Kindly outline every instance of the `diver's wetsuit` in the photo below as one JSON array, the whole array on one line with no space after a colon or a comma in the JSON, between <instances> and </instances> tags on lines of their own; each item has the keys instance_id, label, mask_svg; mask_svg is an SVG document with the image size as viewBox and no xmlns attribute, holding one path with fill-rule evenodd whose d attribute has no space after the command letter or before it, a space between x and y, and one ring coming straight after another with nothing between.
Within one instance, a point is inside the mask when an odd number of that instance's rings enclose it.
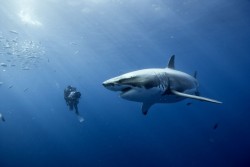
<instances>
[{"instance_id":1,"label":"diver's wetsuit","mask_svg":"<svg viewBox=\"0 0 250 167\"><path fill-rule=\"evenodd\" d=\"M77 91L76 92L76 88L69 86L64 90L64 98L67 104L68 105L70 110L73 110L75 107L75 111L77 115L79 115L78 108L79 98L81 97L81 93Z\"/></svg>"}]
</instances>

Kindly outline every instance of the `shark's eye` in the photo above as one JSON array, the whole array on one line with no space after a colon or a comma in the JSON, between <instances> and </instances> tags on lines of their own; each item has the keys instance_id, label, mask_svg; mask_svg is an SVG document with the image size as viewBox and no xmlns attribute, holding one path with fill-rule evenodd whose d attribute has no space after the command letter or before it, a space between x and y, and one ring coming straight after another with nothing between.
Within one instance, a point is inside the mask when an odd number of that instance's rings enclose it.
<instances>
[{"instance_id":1,"label":"shark's eye","mask_svg":"<svg viewBox=\"0 0 250 167\"><path fill-rule=\"evenodd\" d=\"M131 76L132 77L124 78L119 80L119 83L124 84L133 83L134 81L137 77Z\"/></svg>"},{"instance_id":2,"label":"shark's eye","mask_svg":"<svg viewBox=\"0 0 250 167\"><path fill-rule=\"evenodd\" d=\"M122 79L120 80L119 81L120 84L128 85L136 87L141 87L140 78L141 77L134 76L130 76L132 77Z\"/></svg>"}]
</instances>

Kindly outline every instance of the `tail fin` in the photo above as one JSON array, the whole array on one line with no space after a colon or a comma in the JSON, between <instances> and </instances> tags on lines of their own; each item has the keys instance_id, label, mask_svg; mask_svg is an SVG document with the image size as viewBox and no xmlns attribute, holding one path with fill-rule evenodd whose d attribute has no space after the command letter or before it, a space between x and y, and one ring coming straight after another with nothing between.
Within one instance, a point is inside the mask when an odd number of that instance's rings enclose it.
<instances>
[{"instance_id":1,"label":"tail fin","mask_svg":"<svg viewBox=\"0 0 250 167\"><path fill-rule=\"evenodd\" d=\"M195 71L193 76L196 80L197 78L197 71Z\"/></svg>"}]
</instances>

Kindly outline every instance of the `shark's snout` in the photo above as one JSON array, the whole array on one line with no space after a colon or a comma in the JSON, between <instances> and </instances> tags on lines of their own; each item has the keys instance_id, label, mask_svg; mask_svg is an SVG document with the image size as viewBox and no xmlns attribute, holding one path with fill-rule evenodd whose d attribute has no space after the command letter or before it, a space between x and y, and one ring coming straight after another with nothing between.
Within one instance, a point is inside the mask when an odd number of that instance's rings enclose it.
<instances>
[{"instance_id":1,"label":"shark's snout","mask_svg":"<svg viewBox=\"0 0 250 167\"><path fill-rule=\"evenodd\" d=\"M107 80L102 83L103 86L109 90L114 91L123 91L128 89L128 87L132 87L130 85L122 83L121 81L122 81L120 77L114 77L116 78L112 78Z\"/></svg>"},{"instance_id":2,"label":"shark's snout","mask_svg":"<svg viewBox=\"0 0 250 167\"><path fill-rule=\"evenodd\" d=\"M115 85L113 82L109 82L105 81L102 83L103 86L107 88L112 87Z\"/></svg>"},{"instance_id":3,"label":"shark's snout","mask_svg":"<svg viewBox=\"0 0 250 167\"><path fill-rule=\"evenodd\" d=\"M103 82L102 85L106 88L112 91L117 91L117 87L118 85L116 80L112 78L110 79L109 79Z\"/></svg>"}]
</instances>

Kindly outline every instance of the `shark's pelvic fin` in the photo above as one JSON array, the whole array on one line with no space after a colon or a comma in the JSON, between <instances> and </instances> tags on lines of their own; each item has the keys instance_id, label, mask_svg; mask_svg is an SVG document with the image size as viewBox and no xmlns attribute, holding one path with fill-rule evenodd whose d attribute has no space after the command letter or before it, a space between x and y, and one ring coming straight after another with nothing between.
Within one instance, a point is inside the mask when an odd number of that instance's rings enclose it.
<instances>
[{"instance_id":1,"label":"shark's pelvic fin","mask_svg":"<svg viewBox=\"0 0 250 167\"><path fill-rule=\"evenodd\" d=\"M168 68L175 69L175 55L172 55L169 60L168 63L167 69Z\"/></svg>"},{"instance_id":2,"label":"shark's pelvic fin","mask_svg":"<svg viewBox=\"0 0 250 167\"><path fill-rule=\"evenodd\" d=\"M190 98L198 100L205 101L213 103L221 104L222 102L212 99L207 98L194 95L190 95L190 94L183 93L173 90L171 90L172 93L178 96L187 97L185 98Z\"/></svg>"},{"instance_id":3,"label":"shark's pelvic fin","mask_svg":"<svg viewBox=\"0 0 250 167\"><path fill-rule=\"evenodd\" d=\"M144 102L142 105L141 109L143 114L143 115L147 115L149 109L153 104L154 103L150 103Z\"/></svg>"}]
</instances>

